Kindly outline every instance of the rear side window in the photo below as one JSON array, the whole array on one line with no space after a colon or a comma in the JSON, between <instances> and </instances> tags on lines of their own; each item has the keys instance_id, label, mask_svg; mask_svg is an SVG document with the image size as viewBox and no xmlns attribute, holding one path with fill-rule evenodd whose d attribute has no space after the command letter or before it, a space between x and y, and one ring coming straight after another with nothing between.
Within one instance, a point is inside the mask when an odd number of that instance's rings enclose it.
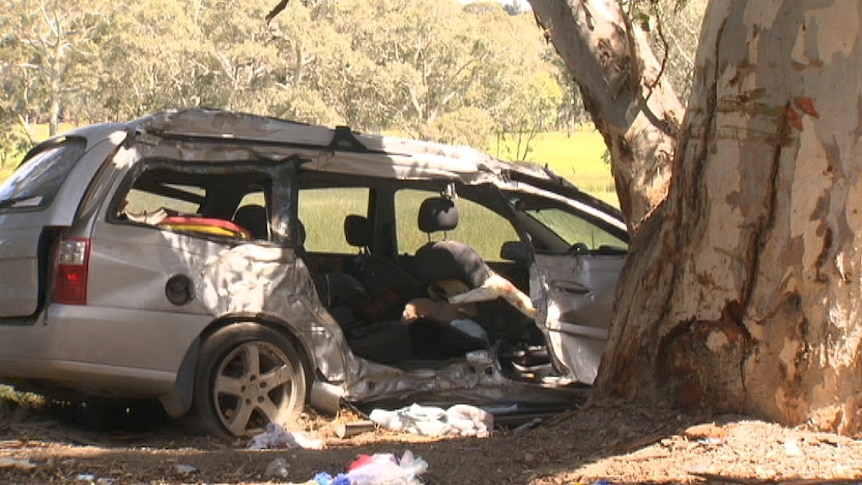
<instances>
[{"instance_id":1,"label":"rear side window","mask_svg":"<svg viewBox=\"0 0 862 485\"><path fill-rule=\"evenodd\" d=\"M459 198L454 202L459 209L460 221L456 229L447 233L445 238L458 241L469 245L486 261L502 261L500 255L502 245L508 241L516 241L520 239L512 223L489 208L465 198ZM430 240L438 241L445 239L441 232L429 235L419 231L417 223L419 208L424 199L439 196L434 192L406 189L397 191L395 199L397 222L398 252L402 254L413 254Z\"/></svg>"},{"instance_id":2,"label":"rear side window","mask_svg":"<svg viewBox=\"0 0 862 485\"><path fill-rule=\"evenodd\" d=\"M161 184L156 187L173 190L169 195L164 195L151 191L132 188L126 196L126 205L122 208L126 213L144 215L157 213L160 209L170 213L185 214L193 214L198 213L207 193L203 187L177 184Z\"/></svg>"},{"instance_id":3,"label":"rear side window","mask_svg":"<svg viewBox=\"0 0 862 485\"><path fill-rule=\"evenodd\" d=\"M348 215L353 214L366 216L368 210L370 189L362 187L356 188L339 188L305 189L299 191L299 217L303 224L306 232L305 249L310 252L332 253L339 254L355 254L358 250L347 243L344 232L344 220Z\"/></svg>"},{"instance_id":4,"label":"rear side window","mask_svg":"<svg viewBox=\"0 0 862 485\"><path fill-rule=\"evenodd\" d=\"M269 212L266 202L271 185L270 176L263 171L239 165L227 167L209 167L202 164L184 166L175 162L156 161L150 165L145 163L143 172L130 175L129 189L119 191L114 202L115 211L108 219L117 222L127 222L206 238L223 237L242 239L269 240Z\"/></svg>"},{"instance_id":5,"label":"rear side window","mask_svg":"<svg viewBox=\"0 0 862 485\"><path fill-rule=\"evenodd\" d=\"M59 144L49 146L32 154L29 158L25 159L13 175L0 186L0 209L13 208L40 208L49 206L56 195L67 175L84 153L86 146L85 139L69 139Z\"/></svg>"}]
</instances>

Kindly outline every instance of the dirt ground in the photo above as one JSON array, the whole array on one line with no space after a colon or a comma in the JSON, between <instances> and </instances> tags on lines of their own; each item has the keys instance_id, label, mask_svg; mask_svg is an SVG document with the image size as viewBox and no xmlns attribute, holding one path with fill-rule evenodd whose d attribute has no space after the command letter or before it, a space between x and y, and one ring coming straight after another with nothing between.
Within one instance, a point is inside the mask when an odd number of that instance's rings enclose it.
<instances>
[{"instance_id":1,"label":"dirt ground","mask_svg":"<svg viewBox=\"0 0 862 485\"><path fill-rule=\"evenodd\" d=\"M322 470L336 475L361 454L410 452L428 462L428 469L420 478L423 484L637 484L708 483L767 484L862 483L862 441L836 435L789 428L739 416L701 418L669 410L636 408L624 405L595 404L547 419L534 428L520 430L497 429L490 437L435 439L374 429L346 439L337 437L337 426L363 418L351 412L332 418L310 416L302 422L304 436L325 440L325 449L315 450L301 448L249 451L249 440L191 437L182 433L176 423L141 412L125 412L120 418L41 410L0 401L0 483L129 484L229 483L234 484L280 483L306 483ZM287 465L286 476L267 476L267 468L280 457Z\"/></svg>"}]
</instances>

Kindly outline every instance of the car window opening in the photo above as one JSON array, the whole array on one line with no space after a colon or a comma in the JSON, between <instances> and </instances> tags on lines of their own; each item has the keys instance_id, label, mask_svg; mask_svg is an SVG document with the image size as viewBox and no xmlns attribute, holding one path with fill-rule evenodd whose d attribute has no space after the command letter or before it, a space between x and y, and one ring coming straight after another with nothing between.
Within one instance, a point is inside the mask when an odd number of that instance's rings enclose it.
<instances>
[{"instance_id":1,"label":"car window opening","mask_svg":"<svg viewBox=\"0 0 862 485\"><path fill-rule=\"evenodd\" d=\"M309 263L320 300L339 324L353 353L368 360L404 369L435 368L462 360L471 352L488 352L492 347L502 355L507 370L521 379L538 379L549 372L551 363L534 320L502 297L507 291L531 307L526 265L500 261L501 244L518 237L510 223L484 206L464 198L454 200L438 191L400 190L395 195L395 224L375 224L364 215L370 191L366 189L300 190L300 213L303 221L319 220L314 213L323 212L331 215L326 224L328 233L316 242L310 236L307 245ZM453 303L449 300L479 290L492 274L507 288L477 301ZM397 225L398 259L374 252L378 237L393 237ZM491 260L490 264L469 244L457 240L459 234L479 242ZM460 207L464 207L469 223L477 226L457 229L462 224ZM491 238L494 249L488 249L490 233L502 231L497 239ZM529 364L520 368L514 363L517 359ZM342 235L335 232L335 227L343 230Z\"/></svg>"}]
</instances>

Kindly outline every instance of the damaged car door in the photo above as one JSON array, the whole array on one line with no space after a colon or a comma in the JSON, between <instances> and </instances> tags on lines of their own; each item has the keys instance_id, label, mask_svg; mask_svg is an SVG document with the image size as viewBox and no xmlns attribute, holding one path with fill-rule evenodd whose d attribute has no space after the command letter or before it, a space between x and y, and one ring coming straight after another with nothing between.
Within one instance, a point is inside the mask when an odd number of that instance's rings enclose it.
<instances>
[{"instance_id":1,"label":"damaged car door","mask_svg":"<svg viewBox=\"0 0 862 485\"><path fill-rule=\"evenodd\" d=\"M583 201L519 194L510 197L521 224L530 235L533 254L521 243L508 243L503 251L512 259L534 258L531 268L531 297L537 304L537 322L544 335L556 365L566 377L583 384L592 384L595 378L607 338L616 284L627 253L628 239L624 224L618 214L601 203L593 205L586 197Z\"/></svg>"}]
</instances>

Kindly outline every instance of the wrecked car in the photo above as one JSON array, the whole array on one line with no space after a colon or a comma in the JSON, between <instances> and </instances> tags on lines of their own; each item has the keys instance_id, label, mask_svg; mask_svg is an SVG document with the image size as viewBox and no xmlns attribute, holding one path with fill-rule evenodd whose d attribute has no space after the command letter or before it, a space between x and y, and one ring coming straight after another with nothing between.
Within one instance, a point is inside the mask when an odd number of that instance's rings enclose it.
<instances>
[{"instance_id":1,"label":"wrecked car","mask_svg":"<svg viewBox=\"0 0 862 485\"><path fill-rule=\"evenodd\" d=\"M508 409L531 404L571 402L574 391L593 382L607 335L614 290L626 254L628 237L620 211L580 191L564 179L537 165L508 163L471 148L381 136L217 110L192 109L160 112L128 123L106 123L76 129L35 146L0 191L0 382L64 399L159 399L168 414L207 434L249 435L271 423L289 423L308 405L321 411L334 411L343 402L378 406L388 402L462 403Z\"/></svg>"}]
</instances>

